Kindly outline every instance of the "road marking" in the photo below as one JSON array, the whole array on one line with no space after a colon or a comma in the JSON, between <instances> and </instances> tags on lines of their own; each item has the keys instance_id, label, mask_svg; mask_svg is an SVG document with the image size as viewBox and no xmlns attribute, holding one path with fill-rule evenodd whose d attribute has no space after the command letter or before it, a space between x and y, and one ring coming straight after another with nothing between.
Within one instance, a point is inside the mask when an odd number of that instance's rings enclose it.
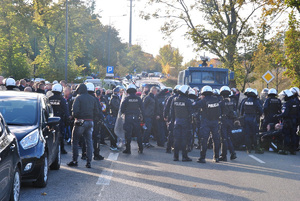
<instances>
[{"instance_id":1,"label":"road marking","mask_svg":"<svg viewBox=\"0 0 300 201\"><path fill-rule=\"evenodd\" d=\"M260 163L265 164L265 162L256 157L252 155L250 155L248 156L259 162Z\"/></svg>"},{"instance_id":2,"label":"road marking","mask_svg":"<svg viewBox=\"0 0 300 201\"><path fill-rule=\"evenodd\" d=\"M107 185L105 186L109 185L113 174L114 170L103 170L100 177L99 178L96 184L99 185Z\"/></svg>"},{"instance_id":3,"label":"road marking","mask_svg":"<svg viewBox=\"0 0 300 201\"><path fill-rule=\"evenodd\" d=\"M114 170L111 169L113 163L112 163L109 168L110 169L103 170L100 176L99 177L97 182L96 185L100 185L107 186L109 185L112 178L112 177ZM110 153L107 159L108 160L113 161L117 161L119 154L120 153ZM103 192L103 189L102 190Z\"/></svg>"},{"instance_id":4,"label":"road marking","mask_svg":"<svg viewBox=\"0 0 300 201\"><path fill-rule=\"evenodd\" d=\"M119 154L120 153L110 153L107 159L107 160L116 161L117 161Z\"/></svg>"}]
</instances>

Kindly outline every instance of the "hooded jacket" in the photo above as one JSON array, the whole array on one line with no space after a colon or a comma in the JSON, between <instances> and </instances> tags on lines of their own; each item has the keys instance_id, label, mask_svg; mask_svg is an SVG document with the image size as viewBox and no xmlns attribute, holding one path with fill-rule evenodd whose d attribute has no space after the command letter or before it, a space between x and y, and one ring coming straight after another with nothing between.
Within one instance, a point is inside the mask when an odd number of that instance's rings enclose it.
<instances>
[{"instance_id":1,"label":"hooded jacket","mask_svg":"<svg viewBox=\"0 0 300 201\"><path fill-rule=\"evenodd\" d=\"M97 102L95 98L88 94L87 88L85 84L81 84L77 87L76 91L78 95L77 96L74 101L73 105L72 110L73 117L79 119L92 120L99 116L99 110L97 107Z\"/></svg>"}]
</instances>

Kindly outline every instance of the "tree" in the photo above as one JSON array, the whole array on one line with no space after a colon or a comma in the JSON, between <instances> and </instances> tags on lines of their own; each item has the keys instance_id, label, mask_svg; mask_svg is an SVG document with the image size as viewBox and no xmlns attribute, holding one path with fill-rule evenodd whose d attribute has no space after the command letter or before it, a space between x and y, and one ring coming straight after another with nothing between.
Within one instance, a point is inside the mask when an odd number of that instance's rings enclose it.
<instances>
[{"instance_id":1,"label":"tree","mask_svg":"<svg viewBox=\"0 0 300 201\"><path fill-rule=\"evenodd\" d=\"M285 76L286 74L289 78L293 79L293 84L299 87L300 85L300 40L299 42L300 35L300 24L296 19L296 18L293 11L290 15L289 18L289 28L287 32L286 33L286 37L284 41L285 42L286 50L286 59L284 63L287 68L286 72L285 70Z\"/></svg>"},{"instance_id":2,"label":"tree","mask_svg":"<svg viewBox=\"0 0 300 201\"><path fill-rule=\"evenodd\" d=\"M166 45L159 49L159 54L156 59L162 66L163 67L168 65L172 67L175 67L178 71L180 68L183 60L183 56L180 53L178 48L175 48L170 45Z\"/></svg>"},{"instance_id":3,"label":"tree","mask_svg":"<svg viewBox=\"0 0 300 201\"><path fill-rule=\"evenodd\" d=\"M0 3L0 69L4 76L12 76L16 79L20 79L26 77L30 75L31 68L30 64L31 62L27 56L31 54L29 41L29 37L26 33L23 23L25 21L23 16L27 11L27 5L21 0L17 2L13 2L10 0L2 0Z\"/></svg>"},{"instance_id":4,"label":"tree","mask_svg":"<svg viewBox=\"0 0 300 201\"><path fill-rule=\"evenodd\" d=\"M226 0L222 1L212 0L199 0L193 1L179 0L149 0L147 4L154 5L161 5L157 11L152 14L153 17L160 18L164 18L167 20L161 30L168 35L171 34L183 26L187 26L186 34L188 38L192 39L197 46L197 51L205 49L218 56L221 60L225 67L234 70L234 65L235 55L238 54L237 48L238 44L242 38L248 36L249 31L251 28L249 21L250 19L258 9L262 8L265 3L260 1L254 1L250 0L248 1ZM198 17L194 17L195 13L203 13L205 22L197 23L200 19ZM142 12L141 15L146 19L150 18L151 14ZM161 6L165 6L166 10L162 10ZM251 8L249 12L245 12L245 10L249 10Z\"/></svg>"}]
</instances>

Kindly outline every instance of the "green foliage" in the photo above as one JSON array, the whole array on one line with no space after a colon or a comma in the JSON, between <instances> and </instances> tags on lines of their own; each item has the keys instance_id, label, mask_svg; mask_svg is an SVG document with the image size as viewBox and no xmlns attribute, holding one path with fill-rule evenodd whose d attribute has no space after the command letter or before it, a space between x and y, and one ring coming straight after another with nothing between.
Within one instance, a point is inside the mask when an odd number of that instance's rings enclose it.
<instances>
[{"instance_id":1,"label":"green foliage","mask_svg":"<svg viewBox=\"0 0 300 201\"><path fill-rule=\"evenodd\" d=\"M292 85L293 84L299 87L300 85L300 42L299 37L300 39L300 25L295 16L293 12L292 12L289 17L289 28L287 32L286 33L285 43L286 49L286 56L285 65L287 69L284 74L288 76L288 77L293 79Z\"/></svg>"}]
</instances>

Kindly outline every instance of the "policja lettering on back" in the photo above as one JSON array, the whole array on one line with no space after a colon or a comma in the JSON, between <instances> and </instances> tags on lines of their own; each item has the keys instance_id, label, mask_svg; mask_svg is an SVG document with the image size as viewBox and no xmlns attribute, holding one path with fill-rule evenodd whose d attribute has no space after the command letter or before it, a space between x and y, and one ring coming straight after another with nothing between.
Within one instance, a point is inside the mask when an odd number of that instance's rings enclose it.
<instances>
[{"instance_id":1,"label":"policja lettering on back","mask_svg":"<svg viewBox=\"0 0 300 201\"><path fill-rule=\"evenodd\" d=\"M185 85L184 85L179 88L179 96L174 98L171 104L171 112L172 120L174 123L174 161L178 161L179 159L179 152L181 149L182 153L182 162L191 161L193 160L189 158L187 154L187 142L190 129L191 118L192 110L192 104L188 97L188 92L189 86Z\"/></svg>"},{"instance_id":2,"label":"policja lettering on back","mask_svg":"<svg viewBox=\"0 0 300 201\"><path fill-rule=\"evenodd\" d=\"M201 130L200 147L201 145L200 157L197 162L202 163L206 163L205 158L206 158L207 144L207 143L210 133L212 133L212 135L214 146L214 154L213 161L215 162L219 162L219 151L220 137L218 131L218 127L220 115L221 115L218 98L214 97L212 88L209 86L204 86L201 91L201 94L205 96L202 100L200 100L196 103L196 107L203 110L202 111Z\"/></svg>"}]
</instances>

